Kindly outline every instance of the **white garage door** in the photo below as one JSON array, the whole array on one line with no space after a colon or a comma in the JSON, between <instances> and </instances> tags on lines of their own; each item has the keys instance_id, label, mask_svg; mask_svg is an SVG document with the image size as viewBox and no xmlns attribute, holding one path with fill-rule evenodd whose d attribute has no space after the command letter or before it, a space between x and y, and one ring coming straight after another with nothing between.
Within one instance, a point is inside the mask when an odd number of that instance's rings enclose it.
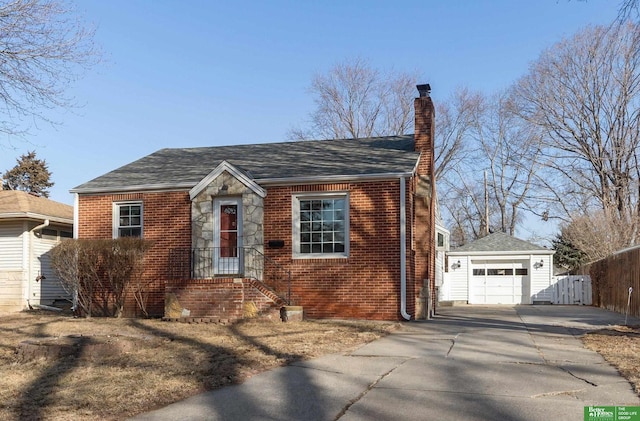
<instances>
[{"instance_id":1,"label":"white garage door","mask_svg":"<svg viewBox=\"0 0 640 421\"><path fill-rule=\"evenodd\" d=\"M528 303L528 261L472 261L472 276L470 281L469 302L472 304L517 304Z\"/></svg>"}]
</instances>

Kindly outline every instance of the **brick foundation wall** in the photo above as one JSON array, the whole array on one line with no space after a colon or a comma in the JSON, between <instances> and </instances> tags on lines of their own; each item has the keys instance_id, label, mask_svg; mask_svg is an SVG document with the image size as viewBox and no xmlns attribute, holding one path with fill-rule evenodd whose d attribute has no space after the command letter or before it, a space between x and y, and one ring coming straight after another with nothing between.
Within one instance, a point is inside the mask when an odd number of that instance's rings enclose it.
<instances>
[{"instance_id":1,"label":"brick foundation wall","mask_svg":"<svg viewBox=\"0 0 640 421\"><path fill-rule=\"evenodd\" d=\"M165 286L165 294L173 294L180 307L189 311L189 317L214 319L231 321L266 313L272 316L279 312L279 305L269 296L261 291L255 280L247 279L215 278L217 279L205 279L178 281L168 280Z\"/></svg>"}]
</instances>

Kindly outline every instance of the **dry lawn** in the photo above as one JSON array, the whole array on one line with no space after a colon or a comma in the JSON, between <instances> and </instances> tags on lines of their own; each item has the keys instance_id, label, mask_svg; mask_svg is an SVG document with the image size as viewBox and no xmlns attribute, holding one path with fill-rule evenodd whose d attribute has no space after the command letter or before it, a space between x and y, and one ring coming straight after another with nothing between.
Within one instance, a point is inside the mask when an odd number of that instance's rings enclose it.
<instances>
[{"instance_id":1,"label":"dry lawn","mask_svg":"<svg viewBox=\"0 0 640 421\"><path fill-rule=\"evenodd\" d=\"M32 312L0 316L0 420L118 420L171 403L203 391L242 381L255 374L274 367L325 354L352 350L397 328L398 324L381 322L311 321L284 323L266 320L250 320L231 325L170 323L157 320L123 319L76 319L56 314ZM27 349L55 349L74 350L74 355L32 358L18 352L24 340L34 344ZM62 347L48 346L57 344L67 345Z\"/></svg>"},{"instance_id":2,"label":"dry lawn","mask_svg":"<svg viewBox=\"0 0 640 421\"><path fill-rule=\"evenodd\" d=\"M616 326L614 327L600 330L589 333L583 336L583 341L586 347L601 354L609 363L616 367L621 374L632 384L636 393L640 395L640 327L634 327Z\"/></svg>"}]
</instances>

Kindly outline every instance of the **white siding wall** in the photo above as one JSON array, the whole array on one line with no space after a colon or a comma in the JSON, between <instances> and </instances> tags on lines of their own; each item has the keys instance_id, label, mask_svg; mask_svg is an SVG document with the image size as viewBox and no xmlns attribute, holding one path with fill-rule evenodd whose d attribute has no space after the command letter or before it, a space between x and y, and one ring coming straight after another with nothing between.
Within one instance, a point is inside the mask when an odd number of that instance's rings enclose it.
<instances>
[{"instance_id":1,"label":"white siding wall","mask_svg":"<svg viewBox=\"0 0 640 421\"><path fill-rule=\"evenodd\" d=\"M0 224L0 310L9 311L22 310L24 302L24 281L26 277L27 268L24 262L25 258L24 253L26 246L24 228L24 224L20 222L14 223L4 223Z\"/></svg>"},{"instance_id":2,"label":"white siding wall","mask_svg":"<svg viewBox=\"0 0 640 421\"><path fill-rule=\"evenodd\" d=\"M466 257L450 256L448 260L449 262L449 279L450 283L449 294L449 300L454 301L468 301L468 273L469 269L468 260ZM456 264L460 260L460 267L458 268L452 269L452 265Z\"/></svg>"},{"instance_id":3,"label":"white siding wall","mask_svg":"<svg viewBox=\"0 0 640 421\"><path fill-rule=\"evenodd\" d=\"M31 292L30 303L50 305L57 299L66 299L68 295L61 286L51 266L50 250L59 242L58 238L54 239L48 236L32 232L31 237L33 243L32 247L31 266L31 275L29 281L31 284ZM36 282L37 275L44 275L45 279ZM46 228L59 231L63 228L53 226ZM67 227L66 231L72 230Z\"/></svg>"},{"instance_id":4,"label":"white siding wall","mask_svg":"<svg viewBox=\"0 0 640 421\"><path fill-rule=\"evenodd\" d=\"M531 275L531 294L532 302L552 302L552 255L532 255L530 271ZM541 262L542 262L542 267L535 268L535 264Z\"/></svg>"},{"instance_id":5,"label":"white siding wall","mask_svg":"<svg viewBox=\"0 0 640 421\"><path fill-rule=\"evenodd\" d=\"M23 225L19 221L18 223L0 224L0 271L5 270L23 270Z\"/></svg>"}]
</instances>

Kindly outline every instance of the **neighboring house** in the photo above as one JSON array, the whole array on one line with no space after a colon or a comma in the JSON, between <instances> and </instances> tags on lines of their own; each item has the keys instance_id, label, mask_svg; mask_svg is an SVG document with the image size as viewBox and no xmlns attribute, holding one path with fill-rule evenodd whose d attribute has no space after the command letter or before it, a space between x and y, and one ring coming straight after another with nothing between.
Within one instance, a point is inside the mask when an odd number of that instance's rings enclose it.
<instances>
[{"instance_id":1,"label":"neighboring house","mask_svg":"<svg viewBox=\"0 0 640 421\"><path fill-rule=\"evenodd\" d=\"M437 294L437 300L440 301L444 300L443 291L445 278L447 270L446 265L446 254L449 250L450 232L445 227L439 215L436 218L436 230L435 275L434 277Z\"/></svg>"},{"instance_id":2,"label":"neighboring house","mask_svg":"<svg viewBox=\"0 0 640 421\"><path fill-rule=\"evenodd\" d=\"M49 252L62 238L72 238L73 210L71 206L40 197L34 196L22 191L0 190L0 310L9 311L17 311L37 305L51 305L57 300L64 300L69 297L62 288L51 268Z\"/></svg>"},{"instance_id":3,"label":"neighboring house","mask_svg":"<svg viewBox=\"0 0 640 421\"><path fill-rule=\"evenodd\" d=\"M182 316L232 319L288 303L303 306L307 318L409 319L426 317L429 307L426 297L433 297L435 256L433 149L434 109L427 85L419 85L420 97L415 99L415 134L378 138L293 142L195 148L163 149L70 190L76 194L76 238L113 238L121 236L140 236L155 243L147 257L146 276L152 282L148 305L149 313L167 317ZM125 312L136 314L135 303L129 299Z\"/></svg>"},{"instance_id":4,"label":"neighboring house","mask_svg":"<svg viewBox=\"0 0 640 421\"><path fill-rule=\"evenodd\" d=\"M457 301L472 304L524 304L547 303L551 301L551 293L553 262L552 258L554 251L511 236L502 232L496 232L460 247L453 249L447 253L448 263L448 274L442 295L443 301Z\"/></svg>"}]
</instances>

